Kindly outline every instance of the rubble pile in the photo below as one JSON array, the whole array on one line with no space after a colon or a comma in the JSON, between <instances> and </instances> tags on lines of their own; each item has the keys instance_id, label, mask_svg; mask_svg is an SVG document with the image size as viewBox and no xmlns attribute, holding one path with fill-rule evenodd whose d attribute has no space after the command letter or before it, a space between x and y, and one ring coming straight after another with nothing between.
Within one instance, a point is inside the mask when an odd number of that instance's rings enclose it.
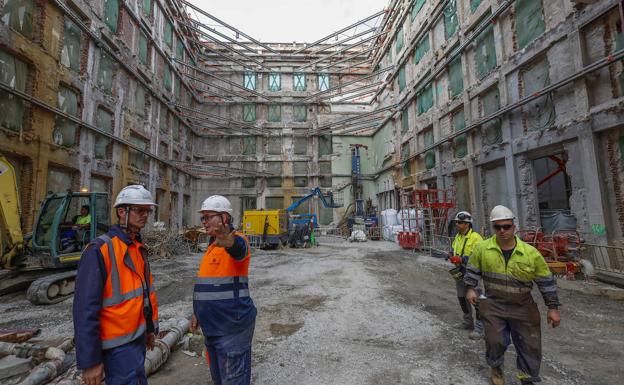
<instances>
[{"instance_id":1,"label":"rubble pile","mask_svg":"<svg viewBox=\"0 0 624 385\"><path fill-rule=\"evenodd\" d=\"M147 249L150 260L165 259L171 259L179 255L185 255L191 253L194 249L193 244L188 241L182 234L178 234L168 230L152 230L154 231L145 232L142 236L143 242Z\"/></svg>"}]
</instances>

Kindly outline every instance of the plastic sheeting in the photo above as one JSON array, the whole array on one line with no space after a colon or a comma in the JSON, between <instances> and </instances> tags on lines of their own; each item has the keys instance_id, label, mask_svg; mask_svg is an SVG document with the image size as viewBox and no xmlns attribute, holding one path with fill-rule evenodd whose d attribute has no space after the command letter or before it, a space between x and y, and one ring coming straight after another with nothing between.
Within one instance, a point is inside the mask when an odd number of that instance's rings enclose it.
<instances>
[{"instance_id":1,"label":"plastic sheeting","mask_svg":"<svg viewBox=\"0 0 624 385\"><path fill-rule=\"evenodd\" d=\"M104 8L105 12L104 19L105 23L113 33L117 33L118 20L119 8L119 4L118 0L105 0ZM25 2L27 1L22 1Z\"/></svg>"},{"instance_id":2,"label":"plastic sheeting","mask_svg":"<svg viewBox=\"0 0 624 385\"><path fill-rule=\"evenodd\" d=\"M32 38L34 14L34 1L30 0L8 0L4 2L4 6L2 9L2 15L1 19L2 23L8 26L12 29L29 38Z\"/></svg>"},{"instance_id":3,"label":"plastic sheeting","mask_svg":"<svg viewBox=\"0 0 624 385\"><path fill-rule=\"evenodd\" d=\"M95 122L97 127L101 130L113 134L113 115L107 111L101 108L98 108ZM96 135L95 140L95 150L94 154L96 159L104 159L108 158L108 157L112 143L111 139L100 135Z\"/></svg>"},{"instance_id":4,"label":"plastic sheeting","mask_svg":"<svg viewBox=\"0 0 624 385\"><path fill-rule=\"evenodd\" d=\"M484 123L482 127L483 139L484 144L490 145L502 142L502 137L501 120L497 118ZM499 110L500 108L500 96L498 88L496 87L484 95L481 100L483 108L483 113L485 117Z\"/></svg>"},{"instance_id":5,"label":"plastic sheeting","mask_svg":"<svg viewBox=\"0 0 624 385\"><path fill-rule=\"evenodd\" d=\"M542 10L542 0L515 0L515 20L517 41L518 48L521 49L525 47L537 37L545 32L545 25Z\"/></svg>"},{"instance_id":6,"label":"plastic sheeting","mask_svg":"<svg viewBox=\"0 0 624 385\"><path fill-rule=\"evenodd\" d=\"M268 106L268 121L271 122L281 122L281 105L276 104L272 104Z\"/></svg>"},{"instance_id":7,"label":"plastic sheeting","mask_svg":"<svg viewBox=\"0 0 624 385\"><path fill-rule=\"evenodd\" d=\"M458 25L457 9L456 0L450 0L444 9L444 20L445 34L447 39L454 35L457 31Z\"/></svg>"},{"instance_id":8,"label":"plastic sheeting","mask_svg":"<svg viewBox=\"0 0 624 385\"><path fill-rule=\"evenodd\" d=\"M429 83L422 89L420 91L417 95L417 111L418 115L419 115L429 110L433 105L433 89L431 83Z\"/></svg>"},{"instance_id":9,"label":"plastic sheeting","mask_svg":"<svg viewBox=\"0 0 624 385\"><path fill-rule=\"evenodd\" d=\"M397 210L393 209L386 209L381 212L381 222L382 226L394 226L398 224L398 220L397 215L398 214Z\"/></svg>"},{"instance_id":10,"label":"plastic sheeting","mask_svg":"<svg viewBox=\"0 0 624 385\"><path fill-rule=\"evenodd\" d=\"M403 47L404 43L404 38L403 29L402 27L398 29L396 37L396 42L395 49L397 54L400 53L400 52Z\"/></svg>"},{"instance_id":11,"label":"plastic sheeting","mask_svg":"<svg viewBox=\"0 0 624 385\"><path fill-rule=\"evenodd\" d=\"M53 132L53 140L55 144L67 147L73 147L76 143L76 138L77 124L60 116L56 116L55 121L55 128ZM64 112L74 116L78 116L78 96L76 93L65 87L59 87L58 94L58 108Z\"/></svg>"},{"instance_id":12,"label":"plastic sheeting","mask_svg":"<svg viewBox=\"0 0 624 385\"><path fill-rule=\"evenodd\" d=\"M552 98L552 94L546 94L526 104L525 109L527 116L526 122L528 130L538 130L550 127L555 124L555 110ZM549 75L549 64L547 59L544 59L522 72L523 90L523 95L528 96L550 84Z\"/></svg>"},{"instance_id":13,"label":"plastic sheeting","mask_svg":"<svg viewBox=\"0 0 624 385\"><path fill-rule=\"evenodd\" d=\"M26 83L28 70L27 65L0 49L0 82L20 91L24 92ZM24 105L21 99L8 92L0 91L0 110L3 112L0 115L0 125L14 131L19 131L22 129L24 113Z\"/></svg>"},{"instance_id":14,"label":"plastic sheeting","mask_svg":"<svg viewBox=\"0 0 624 385\"><path fill-rule=\"evenodd\" d=\"M571 214L566 210L557 211L549 210L544 210L540 212L540 218L542 226L542 229L545 234L549 234L555 231L575 231L577 228L577 220L575 216Z\"/></svg>"},{"instance_id":15,"label":"plastic sheeting","mask_svg":"<svg viewBox=\"0 0 624 385\"><path fill-rule=\"evenodd\" d=\"M408 114L409 109L408 108L404 108L402 112L401 117L402 126L401 133L405 133L409 131L409 112Z\"/></svg>"},{"instance_id":16,"label":"plastic sheeting","mask_svg":"<svg viewBox=\"0 0 624 385\"><path fill-rule=\"evenodd\" d=\"M249 72L249 71L244 73L244 79L243 84L245 88L251 90L255 90L257 81L256 80L256 74L253 72Z\"/></svg>"},{"instance_id":17,"label":"plastic sheeting","mask_svg":"<svg viewBox=\"0 0 624 385\"><path fill-rule=\"evenodd\" d=\"M243 121L248 122L252 122L256 120L256 105L254 104L243 104Z\"/></svg>"},{"instance_id":18,"label":"plastic sheeting","mask_svg":"<svg viewBox=\"0 0 624 385\"><path fill-rule=\"evenodd\" d=\"M430 49L429 35L427 33L417 44L414 53L414 64L418 64Z\"/></svg>"},{"instance_id":19,"label":"plastic sheeting","mask_svg":"<svg viewBox=\"0 0 624 385\"><path fill-rule=\"evenodd\" d=\"M63 46L61 53L61 64L71 69L76 71L80 69L80 61L81 39L82 34L80 29L72 22L68 19L65 19L64 25ZM141 48L140 44L138 48Z\"/></svg>"},{"instance_id":20,"label":"plastic sheeting","mask_svg":"<svg viewBox=\"0 0 624 385\"><path fill-rule=\"evenodd\" d=\"M269 76L268 84L269 91L273 91L273 92L282 90L281 89L281 74L277 73L270 73Z\"/></svg>"},{"instance_id":21,"label":"plastic sheeting","mask_svg":"<svg viewBox=\"0 0 624 385\"><path fill-rule=\"evenodd\" d=\"M476 71L479 78L485 77L491 70L495 68L497 64L493 29L490 24L476 39L475 63Z\"/></svg>"},{"instance_id":22,"label":"plastic sheeting","mask_svg":"<svg viewBox=\"0 0 624 385\"><path fill-rule=\"evenodd\" d=\"M423 7L426 1L427 0L416 0L413 5L411 11L411 20L413 21L416 17Z\"/></svg>"},{"instance_id":23,"label":"plastic sheeting","mask_svg":"<svg viewBox=\"0 0 624 385\"><path fill-rule=\"evenodd\" d=\"M405 66L402 66L399 70L397 77L398 87L399 85L399 91L403 91L405 89L406 85L406 79L405 70Z\"/></svg>"},{"instance_id":24,"label":"plastic sheeting","mask_svg":"<svg viewBox=\"0 0 624 385\"><path fill-rule=\"evenodd\" d=\"M332 140L331 136L319 136L318 139L318 150L319 156L329 155L333 152L332 145Z\"/></svg>"},{"instance_id":25,"label":"plastic sheeting","mask_svg":"<svg viewBox=\"0 0 624 385\"><path fill-rule=\"evenodd\" d=\"M296 91L305 91L307 87L306 80L306 74L304 73L294 73L293 76L293 90Z\"/></svg>"},{"instance_id":26,"label":"plastic sheeting","mask_svg":"<svg viewBox=\"0 0 624 385\"><path fill-rule=\"evenodd\" d=\"M468 151L467 146L467 138L466 133L457 137L455 137L453 141L454 145L454 156L458 158L462 158L466 156ZM463 109L458 111L452 117L452 121L453 129L455 132L463 130L465 127L465 118Z\"/></svg>"},{"instance_id":27,"label":"plastic sheeting","mask_svg":"<svg viewBox=\"0 0 624 385\"><path fill-rule=\"evenodd\" d=\"M307 119L307 106L305 105L294 105L293 108L294 121L297 122L305 122Z\"/></svg>"},{"instance_id":28,"label":"plastic sheeting","mask_svg":"<svg viewBox=\"0 0 624 385\"><path fill-rule=\"evenodd\" d=\"M454 97L460 94L463 90L464 85L463 82L462 65L461 57L460 55L449 64L448 70L449 78L449 88L451 97Z\"/></svg>"},{"instance_id":29,"label":"plastic sheeting","mask_svg":"<svg viewBox=\"0 0 624 385\"><path fill-rule=\"evenodd\" d=\"M325 73L322 73L317 75L318 89L320 91L325 91L329 89L330 87L330 78L329 74Z\"/></svg>"},{"instance_id":30,"label":"plastic sheeting","mask_svg":"<svg viewBox=\"0 0 624 385\"><path fill-rule=\"evenodd\" d=\"M479 6L481 4L482 0L470 0L470 8L471 12L475 12Z\"/></svg>"}]
</instances>

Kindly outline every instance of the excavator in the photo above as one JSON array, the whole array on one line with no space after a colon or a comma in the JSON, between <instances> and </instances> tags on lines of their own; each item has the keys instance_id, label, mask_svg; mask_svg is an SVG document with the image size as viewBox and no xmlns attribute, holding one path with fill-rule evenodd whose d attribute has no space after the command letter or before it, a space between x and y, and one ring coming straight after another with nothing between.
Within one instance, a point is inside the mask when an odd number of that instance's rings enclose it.
<instances>
[{"instance_id":1,"label":"excavator","mask_svg":"<svg viewBox=\"0 0 624 385\"><path fill-rule=\"evenodd\" d=\"M20 219L21 211L16 173L10 162L0 154L0 295L27 288L27 299L35 305L41 305L57 303L73 295L77 264L83 250L90 240L108 231L110 223L110 199L108 193L92 192L79 192L49 193L42 204L31 235L23 233ZM90 215L90 223L77 227L74 220L80 214L81 209Z\"/></svg>"}]
</instances>

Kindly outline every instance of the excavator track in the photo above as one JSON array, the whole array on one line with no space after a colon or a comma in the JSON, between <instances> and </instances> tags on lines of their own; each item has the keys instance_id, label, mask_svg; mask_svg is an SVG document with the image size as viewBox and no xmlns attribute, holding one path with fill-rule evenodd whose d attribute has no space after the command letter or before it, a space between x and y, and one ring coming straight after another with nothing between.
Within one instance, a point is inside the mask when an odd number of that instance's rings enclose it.
<instances>
[{"instance_id":1,"label":"excavator track","mask_svg":"<svg viewBox=\"0 0 624 385\"><path fill-rule=\"evenodd\" d=\"M27 297L29 301L35 305L43 305L54 304L62 301L73 295L75 284L76 270L69 271L45 276L34 281L27 290Z\"/></svg>"}]
</instances>

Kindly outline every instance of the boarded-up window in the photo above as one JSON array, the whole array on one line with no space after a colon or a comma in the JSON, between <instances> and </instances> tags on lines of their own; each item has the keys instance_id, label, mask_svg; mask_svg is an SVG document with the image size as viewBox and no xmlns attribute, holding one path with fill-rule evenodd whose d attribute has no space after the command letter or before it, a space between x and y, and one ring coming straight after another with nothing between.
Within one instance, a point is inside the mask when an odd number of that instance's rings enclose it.
<instances>
[{"instance_id":1,"label":"boarded-up window","mask_svg":"<svg viewBox=\"0 0 624 385\"><path fill-rule=\"evenodd\" d=\"M294 73L293 76L293 90L296 91L305 91L307 87L306 80L306 74L304 73Z\"/></svg>"},{"instance_id":2,"label":"boarded-up window","mask_svg":"<svg viewBox=\"0 0 624 385\"><path fill-rule=\"evenodd\" d=\"M305 105L293 105L293 111L294 121L297 122L305 122L307 119L307 106Z\"/></svg>"},{"instance_id":3,"label":"boarded-up window","mask_svg":"<svg viewBox=\"0 0 624 385\"><path fill-rule=\"evenodd\" d=\"M82 34L80 28L77 26L70 20L66 18L64 24L63 47L61 53L61 59L60 61L64 66L76 71L80 69L80 61L81 39Z\"/></svg>"},{"instance_id":4,"label":"boarded-up window","mask_svg":"<svg viewBox=\"0 0 624 385\"><path fill-rule=\"evenodd\" d=\"M100 59L98 75L97 84L103 91L110 94L112 92L112 88L114 73L114 63L112 58L101 50Z\"/></svg>"},{"instance_id":5,"label":"boarded-up window","mask_svg":"<svg viewBox=\"0 0 624 385\"><path fill-rule=\"evenodd\" d=\"M159 131L166 134L167 133L169 129L168 122L168 111L165 105L161 103L160 108L159 127Z\"/></svg>"},{"instance_id":6,"label":"boarded-up window","mask_svg":"<svg viewBox=\"0 0 624 385\"><path fill-rule=\"evenodd\" d=\"M255 183L256 179L253 175L253 173L250 173L250 175L246 175L242 178L241 183L242 187L247 188L251 188L255 187ZM242 165L242 169L246 171L255 172L256 170L256 163L252 162L244 162Z\"/></svg>"},{"instance_id":7,"label":"boarded-up window","mask_svg":"<svg viewBox=\"0 0 624 385\"><path fill-rule=\"evenodd\" d=\"M242 212L246 211L247 210L253 210L257 209L257 201L256 197L241 197L241 206Z\"/></svg>"},{"instance_id":8,"label":"boarded-up window","mask_svg":"<svg viewBox=\"0 0 624 385\"><path fill-rule=\"evenodd\" d=\"M28 38L32 38L34 18L34 0L6 0L2 9L2 16L0 20L6 25L15 31L18 32Z\"/></svg>"},{"instance_id":9,"label":"boarded-up window","mask_svg":"<svg viewBox=\"0 0 624 385\"><path fill-rule=\"evenodd\" d=\"M4 51L0 50L0 82L19 91L25 92L28 72L28 68L26 64ZM0 115L0 125L14 131L20 131L23 127L25 107L23 101L11 93L0 90L0 111L3 111Z\"/></svg>"},{"instance_id":10,"label":"boarded-up window","mask_svg":"<svg viewBox=\"0 0 624 385\"><path fill-rule=\"evenodd\" d=\"M410 142L408 141L404 143L403 144L401 148L401 158L403 162L403 168L402 166L404 176L407 177L411 175L410 164L409 160L408 159L410 155Z\"/></svg>"},{"instance_id":11,"label":"boarded-up window","mask_svg":"<svg viewBox=\"0 0 624 385\"><path fill-rule=\"evenodd\" d=\"M435 157L435 150L431 149L425 153L425 168L430 169L434 167L436 162ZM431 128L424 131L424 144L425 148L432 146L434 143L434 136L433 129Z\"/></svg>"},{"instance_id":12,"label":"boarded-up window","mask_svg":"<svg viewBox=\"0 0 624 385\"><path fill-rule=\"evenodd\" d=\"M281 74L277 73L271 73L269 74L268 83L268 87L269 91L280 91L281 89Z\"/></svg>"},{"instance_id":13,"label":"boarded-up window","mask_svg":"<svg viewBox=\"0 0 624 385\"><path fill-rule=\"evenodd\" d=\"M308 162L293 162L293 174L297 176L300 175L307 175L308 173Z\"/></svg>"},{"instance_id":14,"label":"boarded-up window","mask_svg":"<svg viewBox=\"0 0 624 385\"><path fill-rule=\"evenodd\" d=\"M141 84L137 84L135 92L135 111L138 116L142 118L146 118L146 90Z\"/></svg>"},{"instance_id":15,"label":"boarded-up window","mask_svg":"<svg viewBox=\"0 0 624 385\"><path fill-rule=\"evenodd\" d=\"M426 0L417 0L413 3L411 11L411 20L413 21L416 17L425 4Z\"/></svg>"},{"instance_id":16,"label":"boarded-up window","mask_svg":"<svg viewBox=\"0 0 624 385\"><path fill-rule=\"evenodd\" d=\"M152 0L141 0L141 9L143 16L150 18L151 14Z\"/></svg>"},{"instance_id":17,"label":"boarded-up window","mask_svg":"<svg viewBox=\"0 0 624 385\"><path fill-rule=\"evenodd\" d=\"M168 20L165 21L164 32L164 41L169 48L172 48L173 44L173 27L172 23Z\"/></svg>"},{"instance_id":18,"label":"boarded-up window","mask_svg":"<svg viewBox=\"0 0 624 385\"><path fill-rule=\"evenodd\" d=\"M404 41L403 29L404 28L400 27L397 32L396 39L395 47L397 55L399 53L403 47Z\"/></svg>"},{"instance_id":19,"label":"boarded-up window","mask_svg":"<svg viewBox=\"0 0 624 385\"><path fill-rule=\"evenodd\" d=\"M255 155L257 150L256 149L256 137L252 136L247 136L242 138L243 151L243 155Z\"/></svg>"},{"instance_id":20,"label":"boarded-up window","mask_svg":"<svg viewBox=\"0 0 624 385\"><path fill-rule=\"evenodd\" d=\"M285 209L284 208L284 198L282 197L266 197L265 200L265 205L267 210Z\"/></svg>"},{"instance_id":21,"label":"boarded-up window","mask_svg":"<svg viewBox=\"0 0 624 385\"><path fill-rule=\"evenodd\" d=\"M420 40L417 44L414 53L414 64L418 64L430 49L429 35L425 34Z\"/></svg>"},{"instance_id":22,"label":"boarded-up window","mask_svg":"<svg viewBox=\"0 0 624 385\"><path fill-rule=\"evenodd\" d=\"M140 62L144 65L148 65L148 40L146 36L143 32L139 32L139 41L138 45L139 55Z\"/></svg>"},{"instance_id":23,"label":"boarded-up window","mask_svg":"<svg viewBox=\"0 0 624 385\"><path fill-rule=\"evenodd\" d=\"M302 176L297 176L293 177L293 183L295 187L306 187L308 184L308 177Z\"/></svg>"},{"instance_id":24,"label":"boarded-up window","mask_svg":"<svg viewBox=\"0 0 624 385\"><path fill-rule=\"evenodd\" d=\"M105 0L104 11L104 21L105 23L113 33L117 33L118 21L119 7L118 0Z\"/></svg>"},{"instance_id":25,"label":"boarded-up window","mask_svg":"<svg viewBox=\"0 0 624 385\"><path fill-rule=\"evenodd\" d=\"M282 178L280 177L271 177L266 179L267 181L267 187L275 188L278 187L282 187Z\"/></svg>"},{"instance_id":26,"label":"boarded-up window","mask_svg":"<svg viewBox=\"0 0 624 385\"><path fill-rule=\"evenodd\" d=\"M553 126L555 122L555 111L552 94L546 94L528 103L524 107L525 120L527 130L539 130ZM521 72L522 84L521 90L523 96L528 96L550 84L549 75L549 64L547 59L544 59Z\"/></svg>"},{"instance_id":27,"label":"boarded-up window","mask_svg":"<svg viewBox=\"0 0 624 385\"><path fill-rule=\"evenodd\" d=\"M179 38L176 42L176 59L181 60L179 61L184 61L184 57L185 49L184 45L180 39Z\"/></svg>"},{"instance_id":28,"label":"boarded-up window","mask_svg":"<svg viewBox=\"0 0 624 385\"><path fill-rule=\"evenodd\" d=\"M319 172L320 176L319 179L321 187L331 187L332 185L332 179L331 172L332 174L331 166L331 162L323 161L324 162L319 162Z\"/></svg>"},{"instance_id":29,"label":"boarded-up window","mask_svg":"<svg viewBox=\"0 0 624 385\"><path fill-rule=\"evenodd\" d=\"M399 91L403 91L405 89L406 83L405 70L405 66L401 66L401 67L398 72L397 79L398 84L399 88Z\"/></svg>"},{"instance_id":30,"label":"boarded-up window","mask_svg":"<svg viewBox=\"0 0 624 385\"><path fill-rule=\"evenodd\" d=\"M457 7L456 0L450 0L444 9L444 20L445 34L447 39L454 35L457 30L458 26Z\"/></svg>"},{"instance_id":31,"label":"boarded-up window","mask_svg":"<svg viewBox=\"0 0 624 385\"><path fill-rule=\"evenodd\" d=\"M433 105L433 88L431 82L424 87L417 93L417 115L420 115L425 112L429 110Z\"/></svg>"},{"instance_id":32,"label":"boarded-up window","mask_svg":"<svg viewBox=\"0 0 624 385\"><path fill-rule=\"evenodd\" d=\"M323 73L317 75L318 89L320 91L325 91L329 89L330 87L330 78L329 74Z\"/></svg>"},{"instance_id":33,"label":"boarded-up window","mask_svg":"<svg viewBox=\"0 0 624 385\"><path fill-rule=\"evenodd\" d=\"M542 12L542 0L515 0L515 23L518 49L521 49L525 47L537 37L545 32L545 25Z\"/></svg>"},{"instance_id":34,"label":"boarded-up window","mask_svg":"<svg viewBox=\"0 0 624 385\"><path fill-rule=\"evenodd\" d=\"M256 88L257 79L256 74L255 72L245 72L244 75L243 80L243 84L245 88L251 90L255 90Z\"/></svg>"},{"instance_id":35,"label":"boarded-up window","mask_svg":"<svg viewBox=\"0 0 624 385\"><path fill-rule=\"evenodd\" d=\"M106 178L102 178L93 176L91 178L91 186L90 184L91 191L96 192L103 192L110 193L110 179ZM108 211L106 214L107 214L108 217Z\"/></svg>"},{"instance_id":36,"label":"boarded-up window","mask_svg":"<svg viewBox=\"0 0 624 385\"><path fill-rule=\"evenodd\" d=\"M332 145L332 141L331 136L319 136L318 139L318 152L319 156L329 155L333 153Z\"/></svg>"},{"instance_id":37,"label":"boarded-up window","mask_svg":"<svg viewBox=\"0 0 624 385\"><path fill-rule=\"evenodd\" d=\"M495 118L483 124L482 126L483 144L490 145L502 142L502 131L500 118ZM483 116L487 116L492 114L500 109L500 96L498 88L495 87L482 95L481 101Z\"/></svg>"},{"instance_id":38,"label":"boarded-up window","mask_svg":"<svg viewBox=\"0 0 624 385\"><path fill-rule=\"evenodd\" d=\"M401 118L402 124L402 128L401 132L404 133L408 132L409 130L409 118L408 109L407 107L402 111Z\"/></svg>"},{"instance_id":39,"label":"boarded-up window","mask_svg":"<svg viewBox=\"0 0 624 385\"><path fill-rule=\"evenodd\" d=\"M461 56L457 56L449 65L448 71L449 77L449 86L450 96L454 97L460 94L463 90L463 82L462 67Z\"/></svg>"},{"instance_id":40,"label":"boarded-up window","mask_svg":"<svg viewBox=\"0 0 624 385\"><path fill-rule=\"evenodd\" d=\"M148 157L141 152L134 149L130 147L128 161L129 159L129 165L133 167L144 171L148 171L149 167ZM136 135L131 134L129 138L129 142L136 147L144 151L148 150L148 141Z\"/></svg>"},{"instance_id":41,"label":"boarded-up window","mask_svg":"<svg viewBox=\"0 0 624 385\"><path fill-rule=\"evenodd\" d=\"M481 0L470 0L470 9L473 14L477 9L481 3L483 1Z\"/></svg>"},{"instance_id":42,"label":"boarded-up window","mask_svg":"<svg viewBox=\"0 0 624 385\"><path fill-rule=\"evenodd\" d=\"M270 136L267 141L267 150L268 154L274 155L278 155L282 154L282 137L280 136Z\"/></svg>"},{"instance_id":43,"label":"boarded-up window","mask_svg":"<svg viewBox=\"0 0 624 385\"><path fill-rule=\"evenodd\" d=\"M172 69L168 66L167 65L164 69L163 74L163 86L167 91L171 92L172 90Z\"/></svg>"},{"instance_id":44,"label":"boarded-up window","mask_svg":"<svg viewBox=\"0 0 624 385\"><path fill-rule=\"evenodd\" d=\"M475 64L477 74L479 78L482 78L495 68L497 64L493 30L492 26L488 26L476 39Z\"/></svg>"},{"instance_id":45,"label":"boarded-up window","mask_svg":"<svg viewBox=\"0 0 624 385\"><path fill-rule=\"evenodd\" d=\"M458 158L464 158L467 154L467 136L465 133L454 138L453 142L454 144L454 156ZM452 114L452 121L453 131L456 132L463 130L465 127L465 118L463 109Z\"/></svg>"},{"instance_id":46,"label":"boarded-up window","mask_svg":"<svg viewBox=\"0 0 624 385\"><path fill-rule=\"evenodd\" d=\"M68 147L72 147L76 144L77 134L77 124L70 120L57 115L55 119L55 128L53 132L53 140L55 144ZM78 117L78 94L67 88L60 85L58 92L58 108L69 115Z\"/></svg>"},{"instance_id":47,"label":"boarded-up window","mask_svg":"<svg viewBox=\"0 0 624 385\"><path fill-rule=\"evenodd\" d=\"M301 132L298 136L294 136L293 139L293 148L294 154L299 155L306 155L307 153L308 138L302 133Z\"/></svg>"},{"instance_id":48,"label":"boarded-up window","mask_svg":"<svg viewBox=\"0 0 624 385\"><path fill-rule=\"evenodd\" d=\"M95 158L100 159L107 159L110 155L112 151L112 141L110 138L97 134L95 136ZM98 107L95 121L96 127L105 132L112 134L113 132L113 115L107 111Z\"/></svg>"},{"instance_id":49,"label":"boarded-up window","mask_svg":"<svg viewBox=\"0 0 624 385\"><path fill-rule=\"evenodd\" d=\"M243 104L243 121L248 122L254 122L256 119L256 105L254 104Z\"/></svg>"},{"instance_id":50,"label":"boarded-up window","mask_svg":"<svg viewBox=\"0 0 624 385\"><path fill-rule=\"evenodd\" d=\"M173 140L178 141L179 141L180 137L180 123L178 119L174 116L172 116L172 136Z\"/></svg>"},{"instance_id":51,"label":"boarded-up window","mask_svg":"<svg viewBox=\"0 0 624 385\"><path fill-rule=\"evenodd\" d=\"M47 174L46 187L46 191L59 192L67 191L69 189L73 190L75 181L75 172L69 169L64 169L49 167Z\"/></svg>"},{"instance_id":52,"label":"boarded-up window","mask_svg":"<svg viewBox=\"0 0 624 385\"><path fill-rule=\"evenodd\" d=\"M281 122L281 105L277 104L271 104L269 105L268 106L268 121L271 122Z\"/></svg>"}]
</instances>

